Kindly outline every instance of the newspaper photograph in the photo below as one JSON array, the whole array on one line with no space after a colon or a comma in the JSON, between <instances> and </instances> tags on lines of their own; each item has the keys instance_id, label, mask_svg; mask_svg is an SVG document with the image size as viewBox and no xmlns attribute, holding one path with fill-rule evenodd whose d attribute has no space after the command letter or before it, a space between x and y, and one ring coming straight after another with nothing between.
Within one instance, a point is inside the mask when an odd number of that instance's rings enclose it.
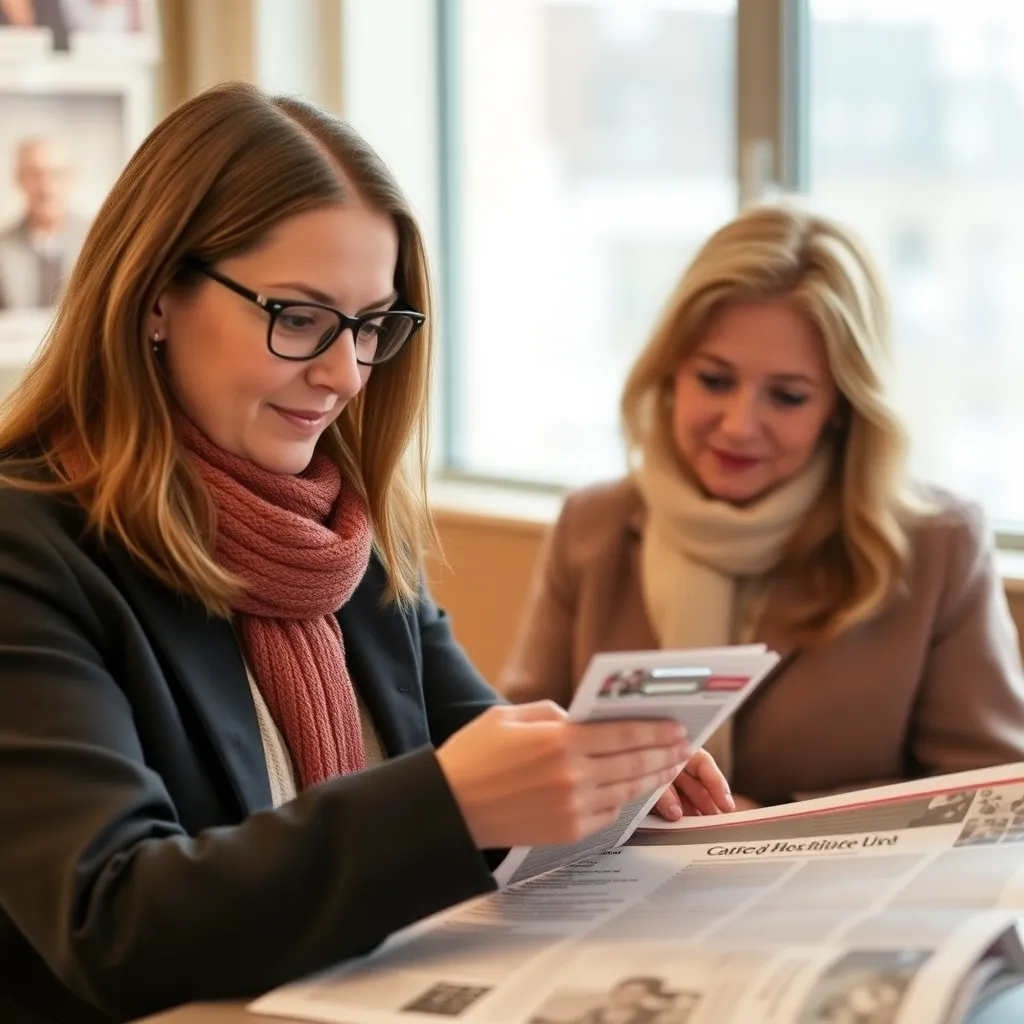
<instances>
[{"instance_id":1,"label":"newspaper photograph","mask_svg":"<svg viewBox=\"0 0 1024 1024\"><path fill-rule=\"evenodd\" d=\"M253 1011L342 1024L421 1024L447 1015L474 1024L941 1024L960 1020L980 998L1024 978L1024 959L1017 922L1024 903L1024 850L1013 822L1024 799L1024 763L827 798L804 814L798 805L706 819L698 826L639 834L633 841L447 911L394 937L365 959L270 994L252 1005Z\"/></svg>"},{"instance_id":2,"label":"newspaper photograph","mask_svg":"<svg viewBox=\"0 0 1024 1024\"><path fill-rule=\"evenodd\" d=\"M568 710L570 718L579 722L635 718L673 718L685 725L692 749L697 750L721 723L733 715L777 664L780 658L760 644L699 650L668 650L597 654L590 662ZM619 817L604 829L579 843L540 847L519 847L512 849L493 875L500 886L514 884L623 843L649 814L663 791L664 786L625 807Z\"/></svg>"}]
</instances>

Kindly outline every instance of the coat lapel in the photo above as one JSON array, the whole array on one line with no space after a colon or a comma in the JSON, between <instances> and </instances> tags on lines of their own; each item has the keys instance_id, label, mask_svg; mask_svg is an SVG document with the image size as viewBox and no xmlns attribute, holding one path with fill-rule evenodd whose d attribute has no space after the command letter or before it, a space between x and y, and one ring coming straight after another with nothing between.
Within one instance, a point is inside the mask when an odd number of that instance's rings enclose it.
<instances>
[{"instance_id":1,"label":"coat lapel","mask_svg":"<svg viewBox=\"0 0 1024 1024\"><path fill-rule=\"evenodd\" d=\"M107 552L124 590L147 633L195 709L198 718L208 734L245 815L271 806L272 802L261 737L244 664L232 626L227 621L209 616L201 604L177 595L140 570L125 551L114 547Z\"/></svg>"},{"instance_id":2,"label":"coat lapel","mask_svg":"<svg viewBox=\"0 0 1024 1024\"><path fill-rule=\"evenodd\" d=\"M371 715L387 754L394 757L429 744L430 739L420 678L418 648L414 643L407 614L394 606L383 604L383 571L376 559L372 559L366 575L351 598L337 614L344 640L346 664L352 680Z\"/></svg>"}]
</instances>

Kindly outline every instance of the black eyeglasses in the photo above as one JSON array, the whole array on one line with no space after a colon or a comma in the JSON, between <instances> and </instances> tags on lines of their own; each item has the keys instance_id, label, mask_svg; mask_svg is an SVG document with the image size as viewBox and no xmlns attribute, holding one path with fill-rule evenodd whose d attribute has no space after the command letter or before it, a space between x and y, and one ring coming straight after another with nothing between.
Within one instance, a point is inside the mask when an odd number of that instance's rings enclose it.
<instances>
[{"instance_id":1,"label":"black eyeglasses","mask_svg":"<svg viewBox=\"0 0 1024 1024\"><path fill-rule=\"evenodd\" d=\"M197 259L189 259L187 265L262 308L269 316L267 344L272 354L280 358L293 361L308 361L324 353L346 329L352 330L357 364L369 366L381 364L393 358L425 322L425 315L411 310L387 310L351 317L332 307L309 301L296 301L271 298L247 288Z\"/></svg>"}]
</instances>

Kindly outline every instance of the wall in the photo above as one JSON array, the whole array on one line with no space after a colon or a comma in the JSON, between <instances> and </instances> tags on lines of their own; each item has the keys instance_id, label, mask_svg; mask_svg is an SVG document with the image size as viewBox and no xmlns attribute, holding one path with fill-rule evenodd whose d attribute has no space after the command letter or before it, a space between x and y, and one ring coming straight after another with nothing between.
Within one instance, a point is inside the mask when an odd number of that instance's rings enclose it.
<instances>
[{"instance_id":1,"label":"wall","mask_svg":"<svg viewBox=\"0 0 1024 1024\"><path fill-rule=\"evenodd\" d=\"M448 566L433 564L430 569L430 580L437 600L451 616L457 637L483 674L493 681L500 668L511 643L537 555L544 528L540 523L441 510L435 512ZM1008 600L1019 633L1024 637L1024 594L1018 585L1010 587Z\"/></svg>"},{"instance_id":2,"label":"wall","mask_svg":"<svg viewBox=\"0 0 1024 1024\"><path fill-rule=\"evenodd\" d=\"M483 674L490 680L495 678L509 649L537 557L544 527L539 523L440 510L436 514L446 564L433 563L427 571L435 598L452 617L457 636Z\"/></svg>"}]
</instances>

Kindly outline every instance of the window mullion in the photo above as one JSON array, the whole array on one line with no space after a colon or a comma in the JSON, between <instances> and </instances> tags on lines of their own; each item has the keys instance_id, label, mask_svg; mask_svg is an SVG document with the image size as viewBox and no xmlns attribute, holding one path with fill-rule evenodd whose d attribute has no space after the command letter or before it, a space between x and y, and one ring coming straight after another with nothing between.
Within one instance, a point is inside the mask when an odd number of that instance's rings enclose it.
<instances>
[{"instance_id":1,"label":"window mullion","mask_svg":"<svg viewBox=\"0 0 1024 1024\"><path fill-rule=\"evenodd\" d=\"M784 127L788 119L783 116L783 74L786 0L738 0L737 10L736 65L737 176L739 204L745 205L767 195L779 185L786 186L788 173Z\"/></svg>"},{"instance_id":2,"label":"window mullion","mask_svg":"<svg viewBox=\"0 0 1024 1024\"><path fill-rule=\"evenodd\" d=\"M778 101L780 114L780 161L778 181L783 188L792 192L806 192L810 189L809 155L809 96L810 62L809 29L810 19L809 0L780 0L780 43L778 52L780 81Z\"/></svg>"}]
</instances>

